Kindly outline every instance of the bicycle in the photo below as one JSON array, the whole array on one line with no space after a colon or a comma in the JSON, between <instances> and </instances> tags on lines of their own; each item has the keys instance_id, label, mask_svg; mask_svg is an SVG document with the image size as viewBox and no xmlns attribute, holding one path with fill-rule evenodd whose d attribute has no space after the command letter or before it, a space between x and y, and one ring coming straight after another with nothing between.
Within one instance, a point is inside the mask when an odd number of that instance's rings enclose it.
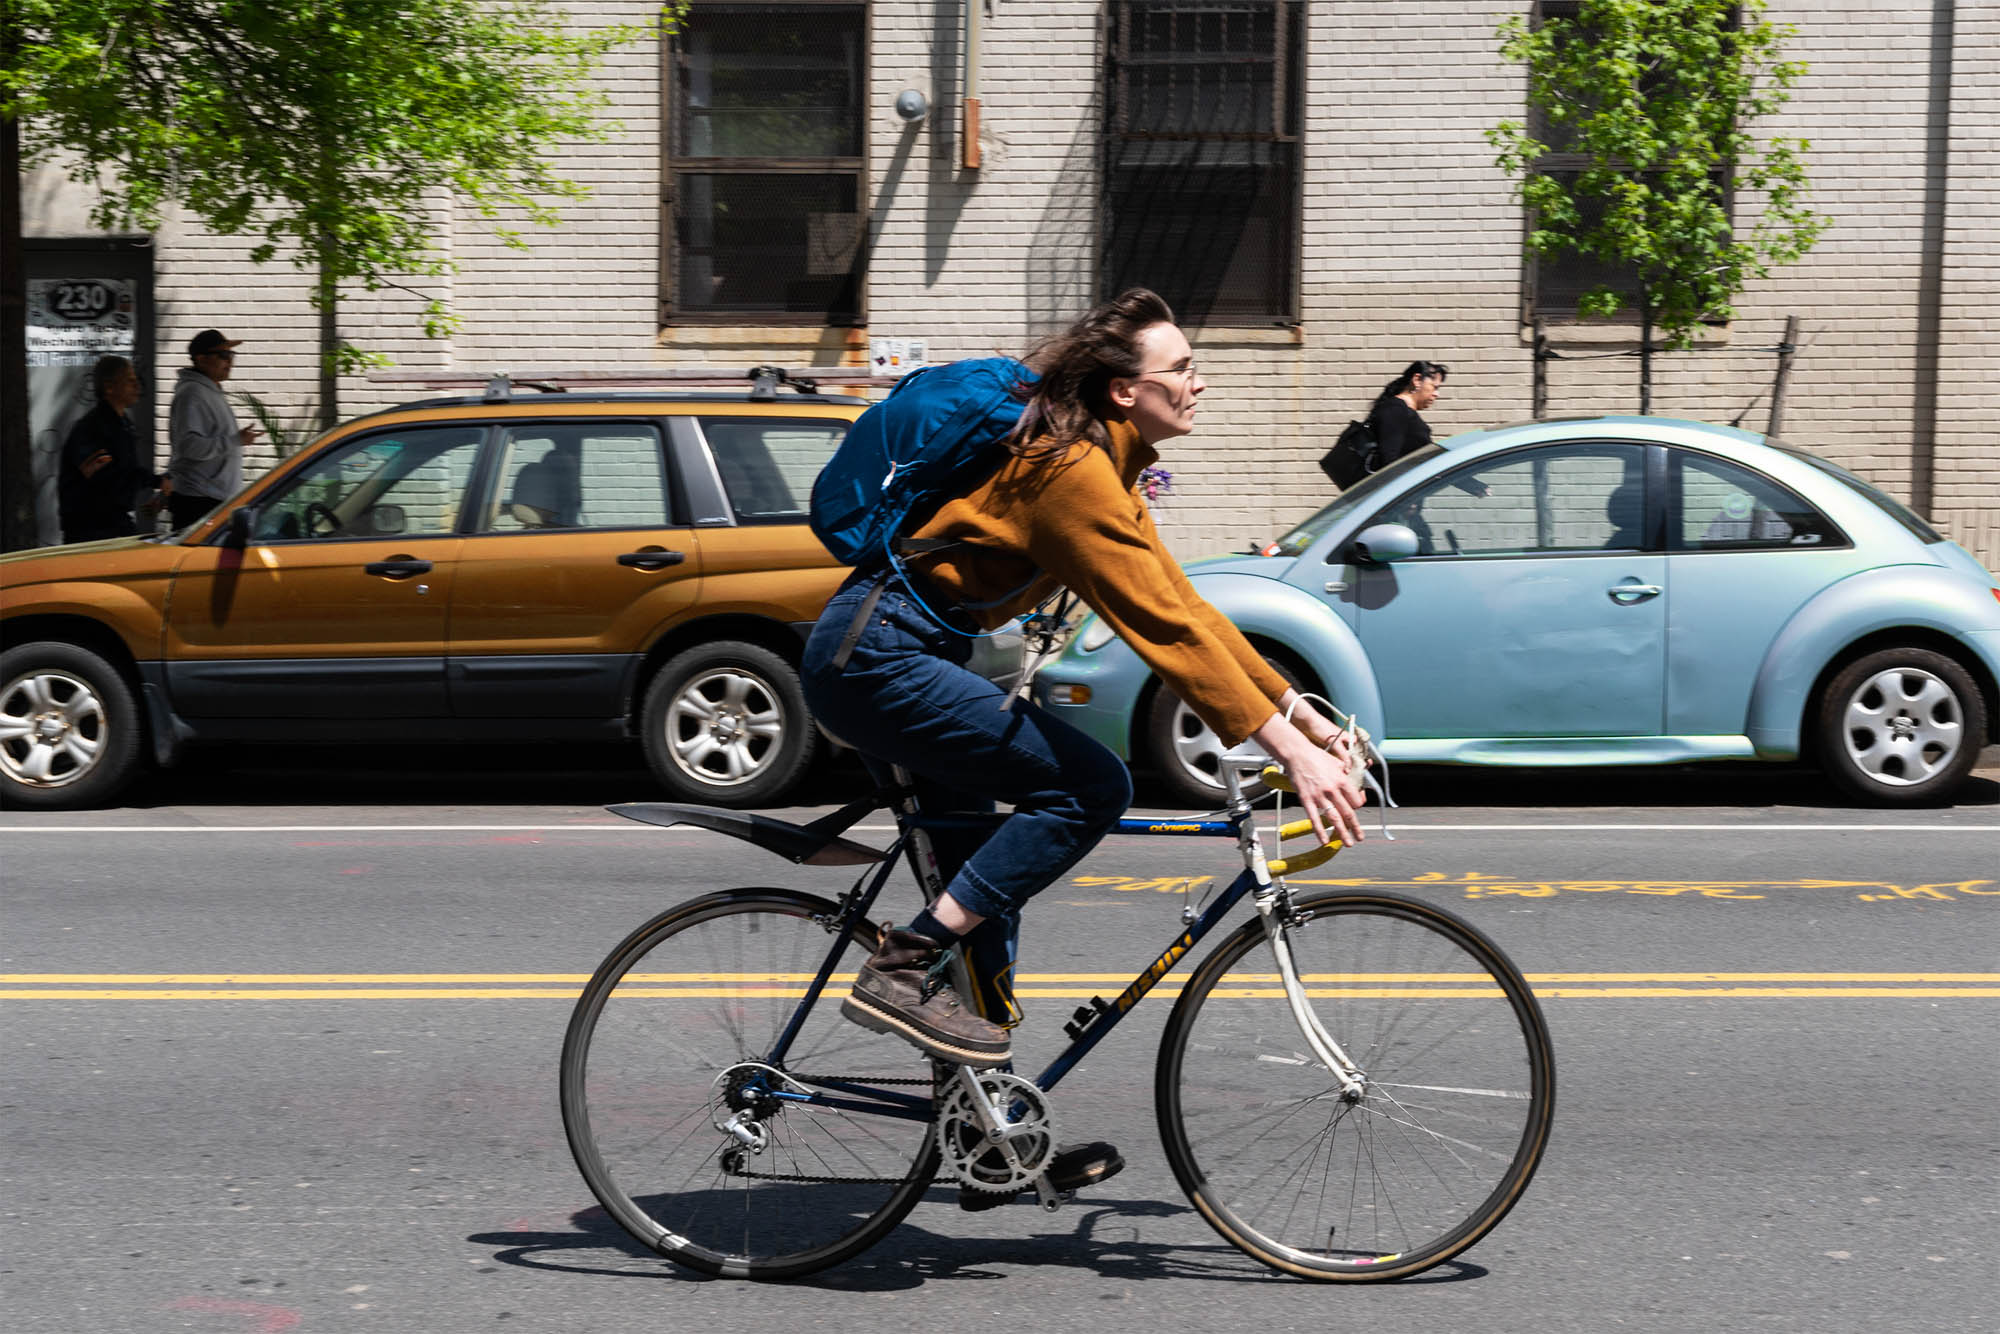
<instances>
[{"instance_id":1,"label":"bicycle","mask_svg":"<svg viewBox=\"0 0 2000 1334\"><path fill-rule=\"evenodd\" d=\"M840 1018L839 999L876 942L868 912L901 860L932 898L942 891L926 831L987 825L1001 817L923 815L901 771L891 787L808 826L713 808L652 803L608 808L633 819L726 832L802 864L868 866L838 900L775 887L718 891L675 906L634 931L606 958L576 1002L561 1062L562 1112L573 1155L597 1200L637 1240L676 1263L716 1276L794 1278L849 1260L889 1233L934 1185L1034 1194L1045 1209L1063 1203L1041 1172L1056 1150L1049 1092L1247 895L1257 910L1188 976L1165 1027L1154 1082L1159 1128L1171 1169L1196 1209L1229 1242L1272 1269L1318 1281L1383 1281L1410 1276L1443 1262L1483 1237L1518 1200L1541 1160L1554 1110L1554 1063L1546 1025L1527 983L1499 949L1461 918L1416 899L1375 891L1290 892L1283 878L1334 856L1337 840L1288 859L1266 859L1238 774L1226 769L1228 805L1208 817L1120 820L1120 834L1235 838L1245 870L1201 908L1184 903L1180 934L1110 1002L1094 995L1065 1025L1071 1043L1032 1081L1005 1068L974 1073ZM843 837L865 814L893 809L898 833L886 850ZM1312 832L1302 819L1278 829L1280 840Z\"/></svg>"}]
</instances>

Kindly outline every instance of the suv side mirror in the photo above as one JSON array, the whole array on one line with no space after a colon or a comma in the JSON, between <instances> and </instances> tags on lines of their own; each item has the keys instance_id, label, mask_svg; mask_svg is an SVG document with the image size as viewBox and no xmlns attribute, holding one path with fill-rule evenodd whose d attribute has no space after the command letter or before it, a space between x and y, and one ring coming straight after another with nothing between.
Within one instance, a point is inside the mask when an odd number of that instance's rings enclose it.
<instances>
[{"instance_id":1,"label":"suv side mirror","mask_svg":"<svg viewBox=\"0 0 2000 1334\"><path fill-rule=\"evenodd\" d=\"M1405 525L1390 523L1382 523L1369 526L1356 536L1352 545L1354 558L1362 564L1378 566L1416 555L1419 549L1419 539L1413 530Z\"/></svg>"},{"instance_id":2,"label":"suv side mirror","mask_svg":"<svg viewBox=\"0 0 2000 1334\"><path fill-rule=\"evenodd\" d=\"M219 545L232 549L245 549L250 543L258 513L255 507L245 506L230 512L220 536Z\"/></svg>"}]
</instances>

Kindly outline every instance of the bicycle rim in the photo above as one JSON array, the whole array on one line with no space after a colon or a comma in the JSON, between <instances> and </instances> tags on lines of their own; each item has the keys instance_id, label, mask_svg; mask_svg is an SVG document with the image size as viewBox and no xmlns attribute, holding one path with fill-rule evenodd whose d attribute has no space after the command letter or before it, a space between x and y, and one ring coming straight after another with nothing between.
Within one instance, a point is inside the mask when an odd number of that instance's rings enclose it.
<instances>
[{"instance_id":1,"label":"bicycle rim","mask_svg":"<svg viewBox=\"0 0 2000 1334\"><path fill-rule=\"evenodd\" d=\"M809 1106L746 1092L741 1085L770 1054L835 940L824 925L838 910L825 900L779 890L738 890L684 904L635 932L605 961L577 1004L565 1043L561 1072L563 1115L573 1153L594 1194L626 1231L661 1254L705 1273L752 1278L789 1278L834 1265L873 1244L907 1214L935 1176L931 1122ZM786 1078L763 1076L764 1089L825 1090L826 1080L879 1085L920 1098L930 1097L931 1066L915 1048L841 1019L838 1006L859 963L874 948L865 925L853 932L842 960L781 1063ZM759 1153L716 1124L748 1106L766 1141Z\"/></svg>"},{"instance_id":2,"label":"bicycle rim","mask_svg":"<svg viewBox=\"0 0 2000 1334\"><path fill-rule=\"evenodd\" d=\"M1383 1281L1422 1272L1473 1244L1505 1216L1531 1179L1546 1143L1555 1099L1553 1058L1545 1024L1526 982L1499 951L1462 920L1419 901L1392 895L1328 893L1295 898L1301 921L1286 932L1298 971L1320 1024L1367 1075L1358 1100L1344 1099L1338 1081L1311 1053L1287 1004L1261 922L1250 922L1203 962L1178 1000L1163 1039L1155 1093L1163 1141L1181 1186L1205 1218L1245 1253L1282 1271L1325 1281Z\"/></svg>"}]
</instances>

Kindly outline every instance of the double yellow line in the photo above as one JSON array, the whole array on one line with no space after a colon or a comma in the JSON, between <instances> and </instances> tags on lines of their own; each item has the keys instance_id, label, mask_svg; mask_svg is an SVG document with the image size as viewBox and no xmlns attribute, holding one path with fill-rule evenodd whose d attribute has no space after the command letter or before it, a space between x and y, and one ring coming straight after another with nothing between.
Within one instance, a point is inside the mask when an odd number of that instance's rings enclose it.
<instances>
[{"instance_id":1,"label":"double yellow line","mask_svg":"<svg viewBox=\"0 0 2000 1334\"><path fill-rule=\"evenodd\" d=\"M457 1000L522 999L574 1001L589 976L554 973L0 973L0 1000L145 1000L156 1001L293 1000ZM2000 973L1954 972L1593 972L1528 974L1536 994L1543 999L1601 998L1982 999L2000 998ZM1497 996L1480 973L1306 974L1307 994L1321 998L1401 997L1415 1000ZM620 994L668 999L801 995L809 973L641 973L628 976ZM1085 1000L1122 989L1132 978L1112 973L1028 973L1015 979L1019 998ZM1272 998L1281 995L1275 974L1234 974L1233 985L1212 993L1222 999ZM1162 998L1180 994L1182 979L1170 977L1155 990ZM844 990L854 974L835 974L832 985Z\"/></svg>"}]
</instances>

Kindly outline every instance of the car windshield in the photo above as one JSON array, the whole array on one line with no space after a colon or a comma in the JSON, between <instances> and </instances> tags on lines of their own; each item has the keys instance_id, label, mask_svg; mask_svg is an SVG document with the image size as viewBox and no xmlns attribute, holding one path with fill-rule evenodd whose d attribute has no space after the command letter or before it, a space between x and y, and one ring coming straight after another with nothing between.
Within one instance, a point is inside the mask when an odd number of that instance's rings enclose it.
<instances>
[{"instance_id":1,"label":"car windshield","mask_svg":"<svg viewBox=\"0 0 2000 1334\"><path fill-rule=\"evenodd\" d=\"M1782 452L1799 459L1836 478L1851 489L1868 498L1927 545L1945 541L1944 536L1902 504L1849 471L1807 451L1789 446L1775 445Z\"/></svg>"},{"instance_id":2,"label":"car windshield","mask_svg":"<svg viewBox=\"0 0 2000 1334\"><path fill-rule=\"evenodd\" d=\"M1336 522L1391 484L1405 471L1443 452L1440 446L1433 444L1414 450L1366 477L1339 495L1334 501L1283 536L1266 553L1275 556L1297 556L1310 546Z\"/></svg>"}]
</instances>

